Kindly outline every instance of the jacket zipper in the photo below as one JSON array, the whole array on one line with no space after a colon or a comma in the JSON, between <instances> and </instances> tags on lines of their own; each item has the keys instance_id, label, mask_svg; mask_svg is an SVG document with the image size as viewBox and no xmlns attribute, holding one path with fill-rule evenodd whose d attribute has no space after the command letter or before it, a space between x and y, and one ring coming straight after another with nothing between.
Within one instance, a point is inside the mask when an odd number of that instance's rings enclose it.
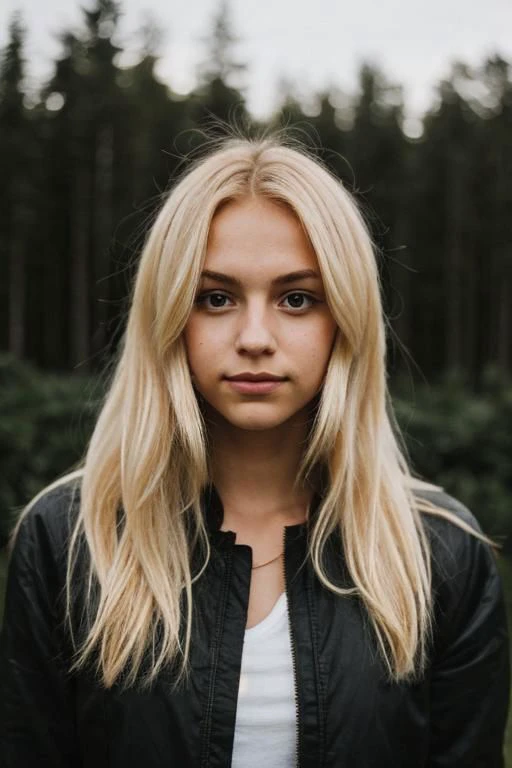
<instances>
[{"instance_id":1,"label":"jacket zipper","mask_svg":"<svg viewBox=\"0 0 512 768\"><path fill-rule=\"evenodd\" d=\"M283 547L284 553L283 557L284 579L285 589L287 596L287 605L291 652L292 660L294 688L295 694L296 718L295 717L296 729L296 768L300 768L300 722L299 701L297 679L297 668L296 649L294 633L292 625L289 598L289 587L287 579L286 558L286 526L284 529L284 538Z\"/></svg>"},{"instance_id":2,"label":"jacket zipper","mask_svg":"<svg viewBox=\"0 0 512 768\"><path fill-rule=\"evenodd\" d=\"M209 762L211 730L211 722L218 660L220 649L222 628L224 624L224 617L230 579L233 553L230 550L226 558L226 564L222 588L220 605L217 617L217 623L214 638L212 652L213 659L209 685L208 698L205 713L202 740L203 746L201 760L201 764L202 768L208 768Z\"/></svg>"}]
</instances>

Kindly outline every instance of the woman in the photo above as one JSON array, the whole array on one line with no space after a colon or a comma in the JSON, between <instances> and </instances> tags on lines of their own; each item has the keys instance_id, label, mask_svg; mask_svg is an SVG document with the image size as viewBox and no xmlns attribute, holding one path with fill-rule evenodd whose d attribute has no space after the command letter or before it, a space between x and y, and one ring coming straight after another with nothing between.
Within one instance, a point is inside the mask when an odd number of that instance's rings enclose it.
<instances>
[{"instance_id":1,"label":"woman","mask_svg":"<svg viewBox=\"0 0 512 768\"><path fill-rule=\"evenodd\" d=\"M502 591L491 545L468 510L436 487L413 479L397 442L386 403L385 336L376 265L370 239L355 204L337 180L306 154L268 139L261 141L231 140L194 166L168 196L151 230L141 258L120 358L81 469L43 491L27 508L17 528L10 563L1 656L1 756L6 766L141 766L147 768L244 766L288 767L496 768L503 766L502 747L509 692L508 638Z\"/></svg>"}]
</instances>

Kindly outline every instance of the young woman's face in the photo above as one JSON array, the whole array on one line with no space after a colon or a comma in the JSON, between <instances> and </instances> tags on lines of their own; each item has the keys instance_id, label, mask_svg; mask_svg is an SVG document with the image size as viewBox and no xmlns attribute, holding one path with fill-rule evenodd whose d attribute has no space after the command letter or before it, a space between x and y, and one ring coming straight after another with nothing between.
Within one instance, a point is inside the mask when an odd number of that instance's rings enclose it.
<instances>
[{"instance_id":1,"label":"young woman's face","mask_svg":"<svg viewBox=\"0 0 512 768\"><path fill-rule=\"evenodd\" d=\"M273 429L294 417L299 417L321 387L329 359L336 331L336 325L328 307L316 256L296 216L285 206L264 198L252 197L227 203L214 216L210 230L205 262L195 304L184 331L188 360L195 387L209 404L232 425L247 430ZM278 377L278 381L256 383L230 380L248 374ZM311 275L292 275L307 270Z\"/></svg>"}]
</instances>

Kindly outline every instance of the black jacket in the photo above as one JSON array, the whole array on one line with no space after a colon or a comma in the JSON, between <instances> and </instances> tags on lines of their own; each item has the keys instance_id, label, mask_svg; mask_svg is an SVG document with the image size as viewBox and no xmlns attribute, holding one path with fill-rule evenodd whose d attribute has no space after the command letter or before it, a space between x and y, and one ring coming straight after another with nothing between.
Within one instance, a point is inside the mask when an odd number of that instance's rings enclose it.
<instances>
[{"instance_id":1,"label":"black jacket","mask_svg":"<svg viewBox=\"0 0 512 768\"><path fill-rule=\"evenodd\" d=\"M186 686L172 692L172 670L162 673L151 691L101 688L91 671L68 676L70 644L62 619L67 538L76 510L69 513L69 488L63 487L49 492L31 509L20 529L10 563L0 654L0 765L9 768L80 766L91 768L225 768L231 764L238 686L251 572L251 548L235 544L235 534L219 530L223 507L213 486L205 493L203 501L212 543L212 556L207 570L195 586L191 676ZM321 586L305 556L308 532L306 523L285 529L285 568L296 685L298 764L303 768L502 768L502 746L509 696L508 636L502 589L493 554L487 545L448 521L424 515L433 548L436 625L430 667L420 683L389 684L365 610L357 597L340 598ZM345 587L351 584L336 537L332 536L326 548L326 565L332 578ZM475 518L455 500L443 494L428 495L476 528ZM73 608L79 617L82 606L78 597Z\"/></svg>"}]
</instances>

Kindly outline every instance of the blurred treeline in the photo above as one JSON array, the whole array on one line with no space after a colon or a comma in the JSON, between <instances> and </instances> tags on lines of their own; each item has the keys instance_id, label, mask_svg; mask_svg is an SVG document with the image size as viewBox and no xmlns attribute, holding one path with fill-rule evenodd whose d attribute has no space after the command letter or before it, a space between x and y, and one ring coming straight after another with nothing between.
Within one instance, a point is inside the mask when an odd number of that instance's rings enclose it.
<instances>
[{"instance_id":1,"label":"blurred treeline","mask_svg":"<svg viewBox=\"0 0 512 768\"><path fill-rule=\"evenodd\" d=\"M334 88L299 99L300 85L283 85L281 103L265 125L249 115L243 85L246 69L236 55L237 47L226 4L220 4L193 92L180 97L155 77L160 41L159 28L150 22L143 28L138 63L121 69L116 34L121 6L111 0L95 0L96 6L84 12L81 32L62 31L62 53L49 80L36 95L25 87L24 25L19 17L12 18L9 42L0 59L0 348L8 354L0 358L0 529L6 530L7 515L82 456L101 395L98 375L114 353L124 327L131 281L144 238L155 212L174 178L204 145L213 123L237 124L245 134L258 134L268 129L289 128L324 160L360 201L376 244L389 328L389 362L396 407L416 472L441 484L472 507L489 534L512 534L512 385L512 66L497 54L476 68L454 63L449 79L438 84L436 97L420 125L408 119L401 89L375 67L363 65L354 94ZM411 371L431 383L413 392Z\"/></svg>"},{"instance_id":2,"label":"blurred treeline","mask_svg":"<svg viewBox=\"0 0 512 768\"><path fill-rule=\"evenodd\" d=\"M24 31L21 19L13 18L0 69L0 347L45 369L95 371L111 356L122 331L131 276L151 217L174 176L205 139L200 131L215 118L245 126L248 132L265 129L248 115L243 91L244 63L237 60L235 39L225 4L221 5L210 34L205 62L199 67L197 86L187 97L178 96L156 78L160 30L149 22L142 31L139 63L124 69L117 65L121 48L115 44L120 7L112 0L96 0L95 8L83 11L82 32L62 31L62 53L49 80L36 96L24 92ZM448 370L461 372L475 391L489 366L509 375L512 365L512 66L497 55L475 68L454 64L450 78L439 84L435 101L424 119L422 136L411 140L411 121L406 119L401 87L388 83L384 74L368 64L361 69L358 89L351 95L336 89L311 95L304 105L290 86L283 87L282 101L270 125L295 127L306 144L319 147L318 153L362 203L378 250L391 336L401 342L390 347L392 371L398 373L410 364L403 344L428 380Z\"/></svg>"}]
</instances>

